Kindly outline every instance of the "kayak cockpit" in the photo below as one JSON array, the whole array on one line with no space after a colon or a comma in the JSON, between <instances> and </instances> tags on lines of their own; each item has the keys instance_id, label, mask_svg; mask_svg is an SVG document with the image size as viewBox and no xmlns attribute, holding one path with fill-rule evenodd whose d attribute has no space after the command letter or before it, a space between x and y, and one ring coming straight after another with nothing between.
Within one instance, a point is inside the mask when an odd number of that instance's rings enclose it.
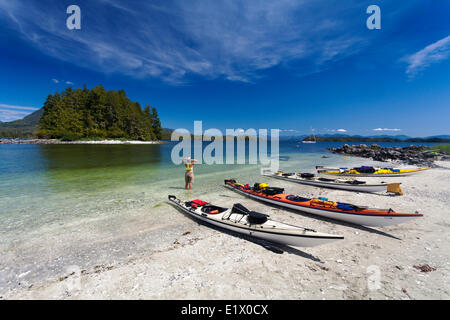
<instances>
[{"instance_id":1,"label":"kayak cockpit","mask_svg":"<svg viewBox=\"0 0 450 320\"><path fill-rule=\"evenodd\" d=\"M204 213L211 214L217 214L225 212L225 211L229 209L221 207L212 205L205 205L201 207L201 211Z\"/></svg>"},{"instance_id":2,"label":"kayak cockpit","mask_svg":"<svg viewBox=\"0 0 450 320\"><path fill-rule=\"evenodd\" d=\"M298 202L305 202L311 200L311 199L303 197L296 195L287 195L286 198L286 200Z\"/></svg>"}]
</instances>

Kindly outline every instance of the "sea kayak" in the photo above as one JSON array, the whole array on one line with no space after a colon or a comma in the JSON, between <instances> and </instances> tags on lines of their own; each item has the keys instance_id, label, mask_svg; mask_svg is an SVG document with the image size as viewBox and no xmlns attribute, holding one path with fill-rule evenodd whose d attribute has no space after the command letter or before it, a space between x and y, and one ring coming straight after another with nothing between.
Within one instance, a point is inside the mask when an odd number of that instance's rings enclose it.
<instances>
[{"instance_id":1,"label":"sea kayak","mask_svg":"<svg viewBox=\"0 0 450 320\"><path fill-rule=\"evenodd\" d=\"M402 223L423 216L422 214L416 213L402 213L396 212L391 209L375 209L351 204L329 201L325 198L306 198L301 196L284 193L284 188L271 188L266 185L262 190L260 183L253 186L238 184L234 179L225 180L225 186L245 196L271 204L281 206L300 211L364 226L381 227Z\"/></svg>"},{"instance_id":2,"label":"sea kayak","mask_svg":"<svg viewBox=\"0 0 450 320\"><path fill-rule=\"evenodd\" d=\"M351 179L339 179L333 178L333 179L321 177L317 177L313 174L309 173L286 173L281 171L273 172L269 171L264 171L263 174L265 176L296 183L318 187L345 190L349 191L366 192L379 192L387 190L388 183L384 182L373 184L369 184L364 181L357 180Z\"/></svg>"},{"instance_id":3,"label":"sea kayak","mask_svg":"<svg viewBox=\"0 0 450 320\"><path fill-rule=\"evenodd\" d=\"M390 177L405 176L409 175L429 169L430 168L418 168L406 169L386 168L382 168L367 166L357 167L349 169L350 168L334 168L330 167L316 166L317 172L319 174L333 175L337 176L370 177Z\"/></svg>"},{"instance_id":4,"label":"sea kayak","mask_svg":"<svg viewBox=\"0 0 450 320\"><path fill-rule=\"evenodd\" d=\"M182 201L171 195L168 196L170 202L183 212L194 218L213 225L239 233L281 244L302 247L309 247L324 244L333 241L343 239L343 236L317 232L314 230L291 225L271 220L268 215L251 211L240 204L236 204L231 208L225 208L213 205L197 199L192 201Z\"/></svg>"}]
</instances>

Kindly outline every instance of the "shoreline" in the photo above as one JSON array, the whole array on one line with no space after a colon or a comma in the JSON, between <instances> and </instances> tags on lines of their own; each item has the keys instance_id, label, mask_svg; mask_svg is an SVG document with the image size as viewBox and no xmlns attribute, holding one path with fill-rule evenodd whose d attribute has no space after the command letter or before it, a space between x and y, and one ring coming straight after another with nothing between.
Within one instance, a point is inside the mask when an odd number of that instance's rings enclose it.
<instances>
[{"instance_id":1,"label":"shoreline","mask_svg":"<svg viewBox=\"0 0 450 320\"><path fill-rule=\"evenodd\" d=\"M161 144L166 142L161 140L159 141L151 141L129 140L124 141L118 140L94 140L90 141L86 140L86 141L81 140L75 141L63 141L56 139L0 139L0 144L43 144L47 145L66 144Z\"/></svg>"},{"instance_id":2,"label":"shoreline","mask_svg":"<svg viewBox=\"0 0 450 320\"><path fill-rule=\"evenodd\" d=\"M450 290L445 285L450 279L450 267L447 245L450 235L449 194L450 162L439 162L440 166L408 177L389 179L401 182L405 196L389 196L385 194L369 194L318 188L269 179L270 186L283 187L295 194L322 196L341 201L381 208L392 208L398 212L422 212L425 217L410 222L383 228L367 228L269 206L245 197L225 188L202 195L194 192L174 191L182 199L197 197L218 205L238 203L258 212L268 213L275 220L324 232L345 235L343 241L310 248L283 247L244 236L238 236L198 223L163 201L157 206L134 209L121 216L98 216L96 220L78 221L72 225L42 229L36 235L45 231L45 237L33 237L32 242L16 242L14 249L5 247L5 266L16 265L16 258L27 252L31 253L39 247L41 257L17 271L9 268L11 287L0 290L0 299L397 299L450 299ZM379 270L380 281L377 288L370 285L374 275L373 270ZM78 266L79 275L66 267ZM164 219L164 226L154 225L160 219ZM55 261L63 261L60 268L54 267ZM372 182L388 178L371 178Z\"/></svg>"}]
</instances>

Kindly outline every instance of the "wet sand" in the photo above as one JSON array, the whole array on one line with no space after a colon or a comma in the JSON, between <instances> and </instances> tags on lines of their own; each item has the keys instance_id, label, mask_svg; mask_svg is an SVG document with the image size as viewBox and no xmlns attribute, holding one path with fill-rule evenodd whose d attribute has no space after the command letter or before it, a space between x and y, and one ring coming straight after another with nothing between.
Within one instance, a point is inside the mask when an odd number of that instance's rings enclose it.
<instances>
[{"instance_id":1,"label":"wet sand","mask_svg":"<svg viewBox=\"0 0 450 320\"><path fill-rule=\"evenodd\" d=\"M316 188L262 177L272 186L282 186L289 192L309 196L324 196L330 199L381 208L391 208L397 211L420 211L425 217L386 228L367 228L268 206L242 196L224 188L219 192L206 195L201 199L224 206L238 202L253 210L270 214L273 219L325 232L344 235L345 239L313 248L283 247L202 225L186 216L167 203L155 207L135 209L128 215L101 217L87 221L74 222L62 227L56 224L45 226L49 236L42 235L45 229L37 231L35 243L17 241L0 247L2 254L0 295L2 299L450 299L450 253L448 246L450 239L450 162L439 162L439 167L407 177L385 178L384 181L401 181L405 196L391 196L384 194L368 194ZM175 188L172 193L181 198L197 195ZM41 262L33 261L38 250ZM375 182L383 179L369 178Z\"/></svg>"}]
</instances>

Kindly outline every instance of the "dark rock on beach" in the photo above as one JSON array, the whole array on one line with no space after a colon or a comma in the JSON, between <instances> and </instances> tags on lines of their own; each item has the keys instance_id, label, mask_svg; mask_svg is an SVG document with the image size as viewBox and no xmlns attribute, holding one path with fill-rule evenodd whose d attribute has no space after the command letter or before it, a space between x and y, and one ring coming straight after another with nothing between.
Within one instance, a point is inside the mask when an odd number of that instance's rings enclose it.
<instances>
[{"instance_id":1,"label":"dark rock on beach","mask_svg":"<svg viewBox=\"0 0 450 320\"><path fill-rule=\"evenodd\" d=\"M375 161L382 161L395 160L411 165L418 165L430 167L434 167L434 161L439 160L450 160L449 156L443 153L435 152L431 151L428 147L412 145L407 147L399 147L383 148L376 144L369 146L364 144L356 145L350 145L346 144L342 147L338 148L327 148L330 152L341 154L357 156L367 158L371 158Z\"/></svg>"}]
</instances>

